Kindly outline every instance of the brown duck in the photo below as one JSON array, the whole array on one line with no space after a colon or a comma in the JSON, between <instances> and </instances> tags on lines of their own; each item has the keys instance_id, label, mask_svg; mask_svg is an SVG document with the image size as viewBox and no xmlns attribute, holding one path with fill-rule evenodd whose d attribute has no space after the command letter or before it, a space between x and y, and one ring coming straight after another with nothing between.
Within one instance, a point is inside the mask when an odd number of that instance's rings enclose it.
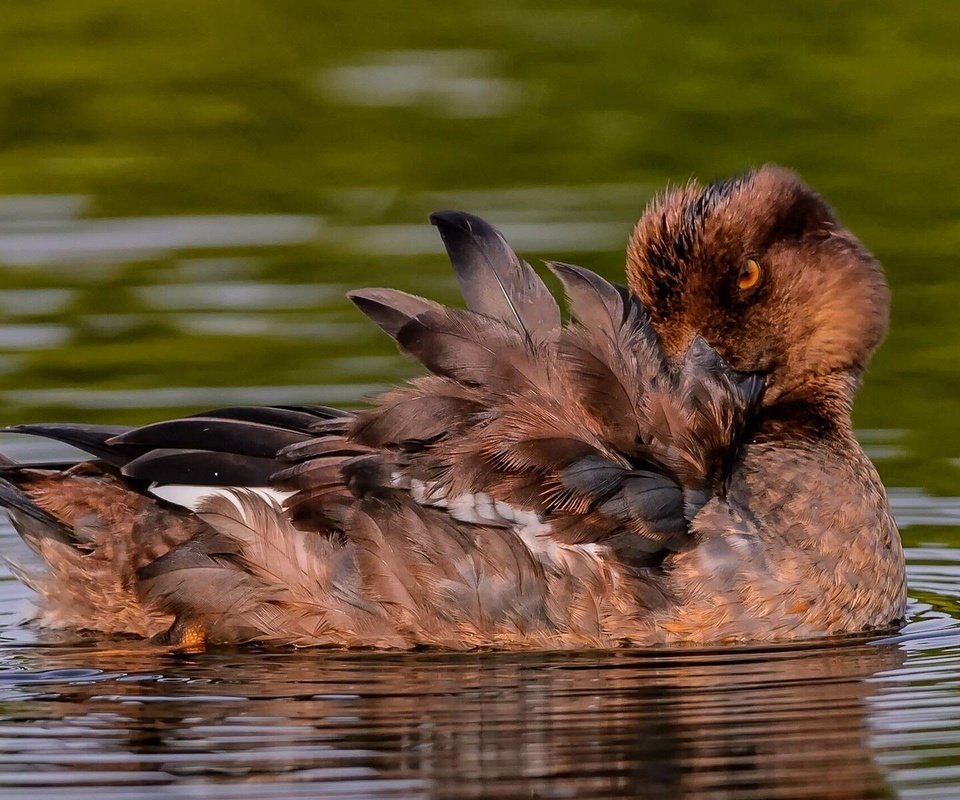
<instances>
[{"instance_id":1,"label":"brown duck","mask_svg":"<svg viewBox=\"0 0 960 800\"><path fill-rule=\"evenodd\" d=\"M432 215L456 271L467 309L447 307L387 288L352 292L353 303L432 373L379 396L370 410L350 412L315 406L232 407L134 429L72 424L20 425L10 430L68 441L93 457L74 464L0 466L0 500L46 569L21 576L39 594L37 620L43 626L140 635L177 646L253 642L296 646L576 648L787 640L887 627L905 614L905 572L901 544L882 483L851 432L851 404L867 362L887 329L889 295L880 266L815 193L789 171L771 166L704 187L694 183L653 200L627 246L627 288L569 264L548 264L566 291L572 317L567 323L544 284L492 226L463 212Z\"/></svg>"}]
</instances>

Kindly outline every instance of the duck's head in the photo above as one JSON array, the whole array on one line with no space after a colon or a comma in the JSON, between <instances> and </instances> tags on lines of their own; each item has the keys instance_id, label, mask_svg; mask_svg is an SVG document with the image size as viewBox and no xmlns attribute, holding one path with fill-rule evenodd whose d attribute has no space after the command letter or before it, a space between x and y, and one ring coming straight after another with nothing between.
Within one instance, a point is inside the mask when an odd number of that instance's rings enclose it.
<instances>
[{"instance_id":1,"label":"duck's head","mask_svg":"<svg viewBox=\"0 0 960 800\"><path fill-rule=\"evenodd\" d=\"M854 236L842 226L822 198L791 172L772 165L705 187L693 183L654 199L635 228L628 250L627 272L630 290L642 300L667 354L681 355L698 333L737 370L766 374L765 405L803 391L804 386L835 378L852 388L887 331L890 295L879 264Z\"/></svg>"}]
</instances>

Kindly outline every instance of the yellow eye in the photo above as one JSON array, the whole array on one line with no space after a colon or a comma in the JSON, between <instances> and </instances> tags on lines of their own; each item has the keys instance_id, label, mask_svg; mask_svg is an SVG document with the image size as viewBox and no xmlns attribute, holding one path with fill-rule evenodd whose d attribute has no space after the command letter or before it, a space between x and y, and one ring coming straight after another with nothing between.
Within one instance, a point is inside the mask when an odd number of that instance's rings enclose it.
<instances>
[{"instance_id":1,"label":"yellow eye","mask_svg":"<svg viewBox=\"0 0 960 800\"><path fill-rule=\"evenodd\" d=\"M737 282L738 286L741 291L747 291L756 287L759 283L762 276L762 270L760 265L755 259L747 258L741 267L738 276Z\"/></svg>"}]
</instances>

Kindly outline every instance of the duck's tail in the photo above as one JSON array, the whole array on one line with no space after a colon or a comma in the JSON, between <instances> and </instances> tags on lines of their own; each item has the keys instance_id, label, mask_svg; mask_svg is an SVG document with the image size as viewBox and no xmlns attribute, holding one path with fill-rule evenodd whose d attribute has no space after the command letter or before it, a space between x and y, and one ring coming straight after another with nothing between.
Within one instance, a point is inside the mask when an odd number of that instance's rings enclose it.
<instances>
[{"instance_id":1,"label":"duck's tail","mask_svg":"<svg viewBox=\"0 0 960 800\"><path fill-rule=\"evenodd\" d=\"M18 464L0 455L0 506L6 507L16 531L39 559L11 566L16 575L36 593L36 622L42 627L155 637L166 644L191 643L200 629L202 638L231 643L251 639L298 644L323 642L324 590L336 577L335 544L314 531L312 536L296 529L279 504L286 494L266 487L268 475L283 466L272 457L278 449L311 437L313 426L345 417L344 413L320 407L238 407L133 429L110 426L43 424L16 426L7 430L54 439L86 451L94 459L40 464Z\"/></svg>"},{"instance_id":2,"label":"duck's tail","mask_svg":"<svg viewBox=\"0 0 960 800\"><path fill-rule=\"evenodd\" d=\"M0 466L0 504L7 508L13 527L38 558L30 565L7 559L14 574L36 593L35 618L42 627L99 631L112 634L131 634L150 637L168 628L173 618L169 614L149 610L141 601L136 589L136 571L149 556L137 546L133 522L143 509L136 508L149 502L91 463L36 465L18 465L6 459ZM188 533L167 535L171 545Z\"/></svg>"}]
</instances>

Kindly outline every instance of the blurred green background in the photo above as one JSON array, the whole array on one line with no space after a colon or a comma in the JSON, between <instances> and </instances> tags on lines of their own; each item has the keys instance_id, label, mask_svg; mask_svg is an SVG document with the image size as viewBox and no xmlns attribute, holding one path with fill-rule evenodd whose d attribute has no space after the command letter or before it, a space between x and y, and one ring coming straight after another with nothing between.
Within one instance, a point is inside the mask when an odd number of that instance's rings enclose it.
<instances>
[{"instance_id":1,"label":"blurred green background","mask_svg":"<svg viewBox=\"0 0 960 800\"><path fill-rule=\"evenodd\" d=\"M350 286L388 284L452 301L455 287L426 214L437 208L462 206L499 224L528 258L570 259L616 277L629 230L654 190L695 175L708 180L772 160L793 167L824 193L887 268L895 299L892 333L874 363L855 412L858 426L888 483L951 495L959 493L960 213L958 134L960 127L960 5L807 2L722 4L542 2L350 3L236 0L230 4L101 0L3 0L0 32L0 422L47 419L136 422L231 402L358 402L378 386L414 371L342 297Z\"/></svg>"}]
</instances>

